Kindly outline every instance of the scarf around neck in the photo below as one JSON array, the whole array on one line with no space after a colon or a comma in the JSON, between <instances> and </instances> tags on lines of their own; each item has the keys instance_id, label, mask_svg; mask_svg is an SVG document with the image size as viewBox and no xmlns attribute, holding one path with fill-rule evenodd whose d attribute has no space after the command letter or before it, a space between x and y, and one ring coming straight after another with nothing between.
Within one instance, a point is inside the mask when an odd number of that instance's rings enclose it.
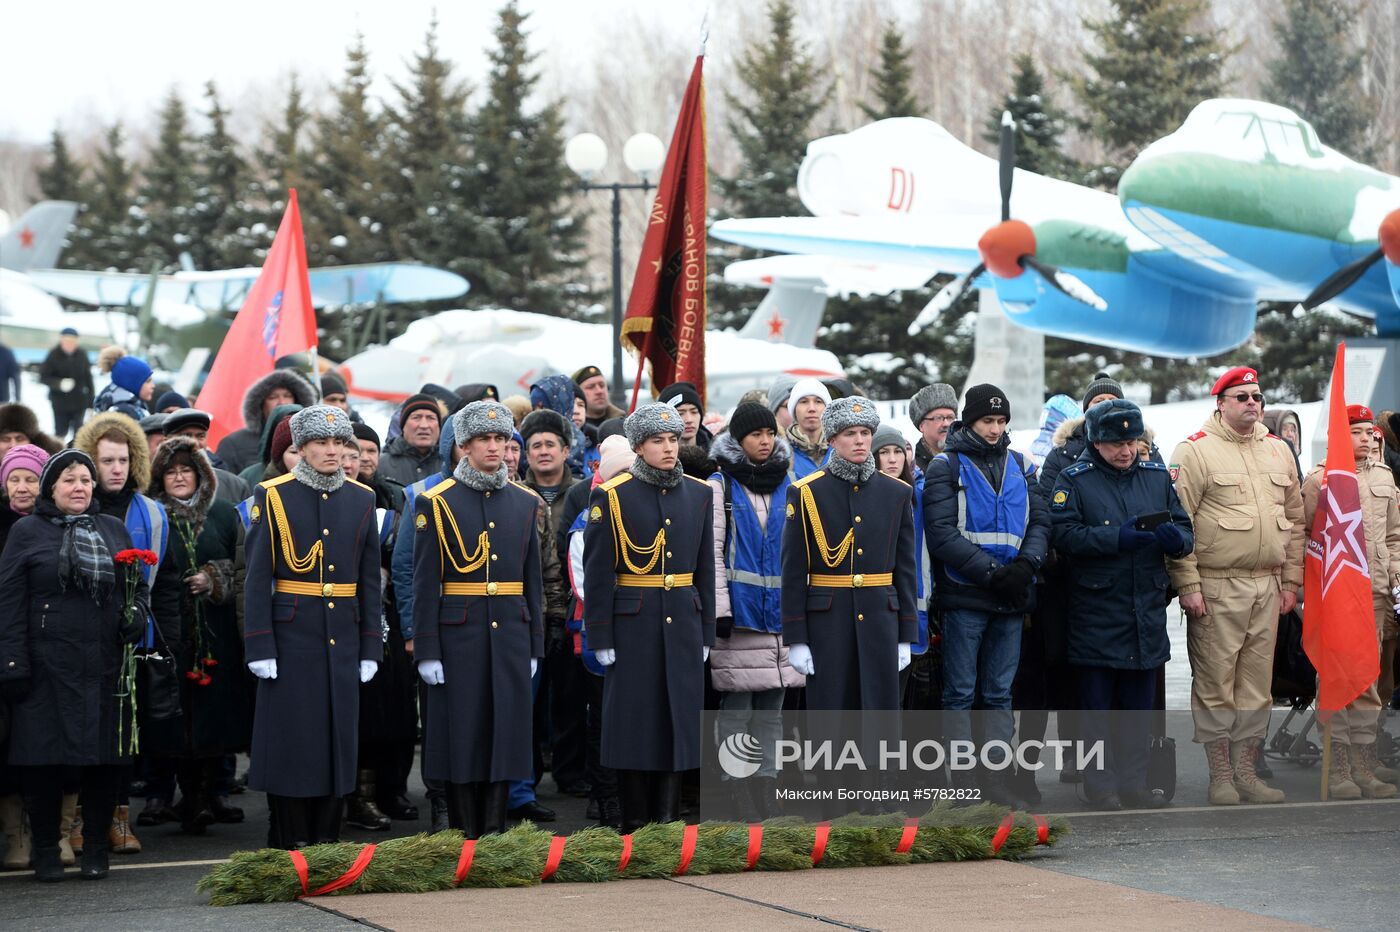
<instances>
[{"instance_id":1,"label":"scarf around neck","mask_svg":"<svg viewBox=\"0 0 1400 932\"><path fill-rule=\"evenodd\" d=\"M652 486L667 489L675 488L679 485L684 475L684 470L679 462L670 470L661 470L650 466L639 456L629 468L630 475Z\"/></svg>"},{"instance_id":2,"label":"scarf around neck","mask_svg":"<svg viewBox=\"0 0 1400 932\"><path fill-rule=\"evenodd\" d=\"M827 471L838 478L853 484L868 481L876 471L875 455L868 456L864 463L858 465L851 462L833 452L825 467Z\"/></svg>"},{"instance_id":3,"label":"scarf around neck","mask_svg":"<svg viewBox=\"0 0 1400 932\"><path fill-rule=\"evenodd\" d=\"M334 492L341 488L346 478L343 469L338 467L336 472L331 474L323 474L318 472L303 461L298 461L292 471L297 481L317 491L326 492Z\"/></svg>"},{"instance_id":4,"label":"scarf around neck","mask_svg":"<svg viewBox=\"0 0 1400 932\"><path fill-rule=\"evenodd\" d=\"M479 492L498 491L503 488L509 481L509 467L503 462L494 473L488 473L475 469L464 455L453 472L455 479L470 488Z\"/></svg>"},{"instance_id":5,"label":"scarf around neck","mask_svg":"<svg viewBox=\"0 0 1400 932\"><path fill-rule=\"evenodd\" d=\"M69 515L53 507L39 511L47 521L63 529L63 535L59 548L58 574L62 590L77 588L85 592L97 603L103 602L112 589L115 581L113 557L97 526L96 519L90 514Z\"/></svg>"}]
</instances>

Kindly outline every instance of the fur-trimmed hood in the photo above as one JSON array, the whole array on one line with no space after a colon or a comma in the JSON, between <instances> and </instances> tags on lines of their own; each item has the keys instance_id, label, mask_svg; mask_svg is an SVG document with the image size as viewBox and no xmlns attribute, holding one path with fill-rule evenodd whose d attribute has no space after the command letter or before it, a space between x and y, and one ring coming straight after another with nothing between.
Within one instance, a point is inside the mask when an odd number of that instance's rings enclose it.
<instances>
[{"instance_id":1,"label":"fur-trimmed hood","mask_svg":"<svg viewBox=\"0 0 1400 932\"><path fill-rule=\"evenodd\" d=\"M715 436L708 453L721 468L725 466L735 467L747 463L748 459L740 444L729 431L725 430ZM775 446L768 460L782 463L785 470L791 464L792 458L791 446L785 436L779 435L775 437Z\"/></svg>"},{"instance_id":2,"label":"fur-trimmed hood","mask_svg":"<svg viewBox=\"0 0 1400 932\"><path fill-rule=\"evenodd\" d=\"M29 443L39 447L51 456L60 451L64 447L61 442L40 430L38 420L34 411L27 406L19 403L0 404L0 433L19 432L29 438Z\"/></svg>"},{"instance_id":3,"label":"fur-trimmed hood","mask_svg":"<svg viewBox=\"0 0 1400 932\"><path fill-rule=\"evenodd\" d=\"M163 505L172 519L183 519L194 525L198 534L211 503L214 499L217 485L217 479L212 465L197 443L191 437L177 436L166 440L158 446L150 469L151 477L145 493ZM190 452L198 477L197 490L192 502L187 504L177 501L166 493L163 482L164 475L169 468L174 455L181 451Z\"/></svg>"},{"instance_id":4,"label":"fur-trimmed hood","mask_svg":"<svg viewBox=\"0 0 1400 932\"><path fill-rule=\"evenodd\" d=\"M129 481L137 491L144 490L150 485L151 467L146 437L138 423L127 416L113 411L98 414L86 421L77 432L72 446L87 453L95 462L97 458L97 444L100 437L114 429L122 433L127 439L130 454Z\"/></svg>"},{"instance_id":5,"label":"fur-trimmed hood","mask_svg":"<svg viewBox=\"0 0 1400 932\"><path fill-rule=\"evenodd\" d=\"M1086 437L1085 428L1085 416L1080 416L1066 420L1057 427L1053 436L1052 447L1064 447L1077 432L1082 440Z\"/></svg>"},{"instance_id":6,"label":"fur-trimmed hood","mask_svg":"<svg viewBox=\"0 0 1400 932\"><path fill-rule=\"evenodd\" d=\"M275 369L255 382L246 392L243 400L242 413L246 426L261 433L265 423L263 412L263 405L272 388L281 387L290 391L296 404L306 407L313 405L317 400L315 391L311 384L296 371L288 369Z\"/></svg>"}]
</instances>

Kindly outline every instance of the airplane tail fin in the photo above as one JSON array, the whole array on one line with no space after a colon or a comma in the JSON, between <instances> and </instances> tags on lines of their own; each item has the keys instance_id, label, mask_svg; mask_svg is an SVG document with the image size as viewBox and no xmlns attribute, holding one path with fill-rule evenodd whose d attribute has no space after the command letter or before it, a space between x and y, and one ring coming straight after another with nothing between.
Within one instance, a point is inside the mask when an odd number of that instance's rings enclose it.
<instances>
[{"instance_id":1,"label":"airplane tail fin","mask_svg":"<svg viewBox=\"0 0 1400 932\"><path fill-rule=\"evenodd\" d=\"M807 347L814 347L817 330L821 323L828 297L819 280L779 279L773 282L765 296L739 334L743 337Z\"/></svg>"},{"instance_id":2,"label":"airplane tail fin","mask_svg":"<svg viewBox=\"0 0 1400 932\"><path fill-rule=\"evenodd\" d=\"M77 203L66 201L45 201L32 206L0 239L0 268L22 272L37 268L52 268L56 265L64 245L65 238L78 209Z\"/></svg>"}]
</instances>

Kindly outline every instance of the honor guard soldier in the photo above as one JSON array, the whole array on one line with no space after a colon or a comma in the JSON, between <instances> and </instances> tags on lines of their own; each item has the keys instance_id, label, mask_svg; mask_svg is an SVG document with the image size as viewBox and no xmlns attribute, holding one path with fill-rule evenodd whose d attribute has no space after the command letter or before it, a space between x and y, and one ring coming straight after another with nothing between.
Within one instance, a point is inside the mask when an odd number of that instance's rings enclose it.
<instances>
[{"instance_id":1,"label":"honor guard soldier","mask_svg":"<svg viewBox=\"0 0 1400 932\"><path fill-rule=\"evenodd\" d=\"M1296 463L1289 444L1269 433L1261 419L1265 401L1258 374L1252 368L1236 367L1221 375L1212 390L1218 406L1200 430L1177 447L1168 468L1197 536L1194 551L1168 563L1171 580L1187 618L1187 643L1192 675L1192 705L1196 742L1204 744L1209 768L1208 801L1216 805L1283 802L1284 791L1266 785L1256 772L1272 706L1271 683L1279 615L1293 611L1304 576L1304 510Z\"/></svg>"},{"instance_id":2,"label":"honor guard soldier","mask_svg":"<svg viewBox=\"0 0 1400 932\"><path fill-rule=\"evenodd\" d=\"M667 404L651 403L639 407L623 424L628 442L639 456L629 470L598 486L591 495L584 539L584 618L588 641L606 672L603 691L601 764L617 770L624 834L650 822L669 822L679 819L680 772L700 767L700 732L704 693L704 663L715 636L715 577L711 486L684 474L678 459L683 426L679 413Z\"/></svg>"},{"instance_id":3,"label":"honor guard soldier","mask_svg":"<svg viewBox=\"0 0 1400 932\"><path fill-rule=\"evenodd\" d=\"M544 503L537 494L512 481L503 456L514 429L511 411L499 402L482 400L467 405L453 419L456 443L466 451L451 476L414 500L414 602L415 658L426 689L422 776L444 782L450 825L471 838L504 830L508 803L508 781L533 779L532 723L533 719L532 676L544 649L541 543L536 518Z\"/></svg>"},{"instance_id":4,"label":"honor guard soldier","mask_svg":"<svg viewBox=\"0 0 1400 932\"><path fill-rule=\"evenodd\" d=\"M246 549L245 654L250 670L259 678L248 786L267 793L270 816L269 846L290 849L300 845L338 841L343 798L356 788L359 685L375 675L382 650L380 626L381 591L375 497L369 488L345 476L340 464L344 440L354 438L350 418L339 408L319 404L297 412L290 421L293 443L302 458L288 474L259 484L253 497Z\"/></svg>"},{"instance_id":5,"label":"honor guard soldier","mask_svg":"<svg viewBox=\"0 0 1400 932\"><path fill-rule=\"evenodd\" d=\"M807 708L815 710L900 709L899 672L910 663L912 643L917 639L916 550L910 487L899 479L879 473L871 444L880 417L871 401L855 395L832 402L822 414L823 434L832 451L825 467L791 484L787 492L782 550L782 627L791 665L806 676Z\"/></svg>"}]
</instances>

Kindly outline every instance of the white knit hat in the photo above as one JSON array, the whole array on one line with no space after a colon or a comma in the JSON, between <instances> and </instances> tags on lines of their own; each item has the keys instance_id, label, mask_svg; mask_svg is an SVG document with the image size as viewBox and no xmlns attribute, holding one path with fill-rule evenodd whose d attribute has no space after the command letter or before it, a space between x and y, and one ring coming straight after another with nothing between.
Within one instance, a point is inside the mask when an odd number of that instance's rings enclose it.
<instances>
[{"instance_id":1,"label":"white knit hat","mask_svg":"<svg viewBox=\"0 0 1400 932\"><path fill-rule=\"evenodd\" d=\"M808 377L799 380L793 387L788 397L787 404L789 415L795 419L795 409L798 402L803 398L809 396L815 396L821 398L827 405L831 404L830 392L824 384L815 378Z\"/></svg>"}]
</instances>

